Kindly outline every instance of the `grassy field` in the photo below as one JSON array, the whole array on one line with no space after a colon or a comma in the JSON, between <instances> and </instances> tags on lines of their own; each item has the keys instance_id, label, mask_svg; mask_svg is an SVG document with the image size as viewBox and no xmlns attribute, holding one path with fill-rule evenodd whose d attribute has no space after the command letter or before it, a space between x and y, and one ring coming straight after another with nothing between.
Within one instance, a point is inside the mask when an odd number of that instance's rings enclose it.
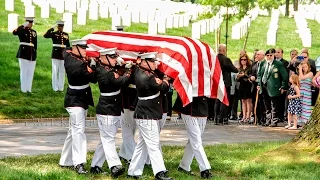
<instances>
[{"instance_id":1,"label":"grassy field","mask_svg":"<svg viewBox=\"0 0 320 180\"><path fill-rule=\"evenodd\" d=\"M63 106L64 93L58 93L53 91L51 87L51 53L52 43L50 39L44 39L43 35L58 19L62 19L62 14L56 14L52 8L50 14L51 19L40 19L40 8L36 6L36 21L34 27L38 34L38 55L32 90L32 94L25 94L20 92L19 69L18 62L15 57L19 44L18 37L13 36L11 32L7 32L7 14L10 12L0 11L0 16L2 19L0 22L0 47L3 51L0 51L1 62L0 67L0 119L13 118L50 117L55 117L68 116ZM258 17L252 24L249 30L249 36L246 50L251 58L253 50L257 48L266 50L270 47L266 45L266 36L270 20L270 17ZM288 60L290 49L295 48L302 49L301 41L295 33L295 25L293 19L281 18L280 23L278 36L277 47L282 47L285 51L285 56ZM111 19L100 19L97 21L87 20L87 26L82 26L76 25L76 16L73 16L73 33L70 34L71 39L76 39L94 31L107 30L111 27ZM243 48L244 38L240 40L231 40L231 26L240 20L233 18L229 24L228 55L233 61L238 58L239 51ZM311 57L314 58L320 54L320 38L315 35L319 32L317 21L309 21L309 25L313 33L313 44L315 48L311 48ZM166 30L168 35L191 36L191 23L190 26L185 28L175 28ZM147 33L147 24L139 24L133 23L131 27L126 28L125 31ZM19 24L23 23L24 11L23 4L19 1L15 1L15 13L19 14ZM201 37L201 40L208 43L214 48L214 33L210 33ZM96 85L92 85L95 103L97 102L99 91ZM221 43L225 43L224 34L225 36L225 21L222 25ZM89 116L95 116L94 108L89 108ZM0 9L4 9L4 3L1 3Z\"/></svg>"},{"instance_id":2,"label":"grassy field","mask_svg":"<svg viewBox=\"0 0 320 180\"><path fill-rule=\"evenodd\" d=\"M264 142L262 143L253 143L226 145L206 146L205 150L209 159L215 179L275 179L318 179L320 175L319 154L311 152L307 150L302 150L297 153L297 148L291 145L285 144L282 142ZM10 157L4 159L0 159L0 179L6 180L21 179L39 179L43 180L48 179L111 179L109 175L100 176L102 175L94 176L90 174L86 175L77 175L74 171L67 169L63 169L58 166L59 154L46 154L48 155L28 156L16 158ZM170 176L174 177L174 179L182 179L189 180L200 179L198 167L195 161L192 164L192 170L198 175L193 177L182 174L176 170L182 157L183 151L183 147L165 146L163 149L166 167L169 171ZM144 174L142 179L152 179L153 176L151 167L145 167ZM89 168L93 154L91 151L88 155L88 161L86 167ZM117 179L126 179L126 173ZM107 170L106 163L103 168Z\"/></svg>"}]
</instances>

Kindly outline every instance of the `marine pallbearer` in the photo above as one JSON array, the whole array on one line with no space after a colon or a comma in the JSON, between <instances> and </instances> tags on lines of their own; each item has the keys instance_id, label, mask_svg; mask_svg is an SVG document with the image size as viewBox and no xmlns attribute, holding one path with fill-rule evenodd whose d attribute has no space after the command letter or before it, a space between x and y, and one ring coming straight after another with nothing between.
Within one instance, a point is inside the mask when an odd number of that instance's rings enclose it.
<instances>
[{"instance_id":1,"label":"marine pallbearer","mask_svg":"<svg viewBox=\"0 0 320 180\"><path fill-rule=\"evenodd\" d=\"M86 49L87 47L86 40L75 40L71 41L72 45L72 50L68 49L62 53L63 55L65 63L65 69L69 85L65 96L64 105L66 109L69 114L69 129L67 137L65 141L60 160L59 164L64 167L67 166L74 166L76 171L80 174L88 173L84 167L84 163L86 163L86 159L87 147L85 131L85 122L87 114L87 110L90 105L93 106L93 100L90 86L90 82L96 83L96 79L93 71L90 67L89 68L90 64L86 57Z\"/></svg>"},{"instance_id":2,"label":"marine pallbearer","mask_svg":"<svg viewBox=\"0 0 320 180\"><path fill-rule=\"evenodd\" d=\"M69 35L67 33L63 32L64 25L64 21L57 21L55 25L51 28L44 34L44 38L51 38L53 43L52 54L51 56L52 60L52 87L54 91L63 91L64 87L64 82L65 72L64 65L63 52L65 48L70 47L69 39ZM57 31L53 30L57 27Z\"/></svg>"},{"instance_id":3,"label":"marine pallbearer","mask_svg":"<svg viewBox=\"0 0 320 180\"><path fill-rule=\"evenodd\" d=\"M32 17L27 17L25 18L26 22L13 31L13 34L18 36L20 41L20 45L16 57L19 60L20 74L21 91L24 93L29 92L31 92L34 73L36 63L37 49L37 33L36 31L32 29L34 18Z\"/></svg>"}]
</instances>

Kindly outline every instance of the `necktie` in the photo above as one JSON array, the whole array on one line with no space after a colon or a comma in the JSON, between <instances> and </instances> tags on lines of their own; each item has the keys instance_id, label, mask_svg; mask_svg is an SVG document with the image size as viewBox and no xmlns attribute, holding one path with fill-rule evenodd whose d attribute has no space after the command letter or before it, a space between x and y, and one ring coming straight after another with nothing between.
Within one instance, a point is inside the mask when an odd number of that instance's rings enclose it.
<instances>
[{"instance_id":1,"label":"necktie","mask_svg":"<svg viewBox=\"0 0 320 180\"><path fill-rule=\"evenodd\" d=\"M266 84L269 71L269 68L270 64L269 62L264 72L262 79L263 84Z\"/></svg>"}]
</instances>

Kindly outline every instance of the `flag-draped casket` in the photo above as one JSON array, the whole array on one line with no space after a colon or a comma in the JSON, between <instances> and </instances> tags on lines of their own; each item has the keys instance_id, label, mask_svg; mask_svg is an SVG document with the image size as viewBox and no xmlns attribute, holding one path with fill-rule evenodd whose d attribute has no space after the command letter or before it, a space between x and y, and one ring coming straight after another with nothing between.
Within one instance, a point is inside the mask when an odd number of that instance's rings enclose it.
<instances>
[{"instance_id":1,"label":"flag-draped casket","mask_svg":"<svg viewBox=\"0 0 320 180\"><path fill-rule=\"evenodd\" d=\"M173 86L181 98L184 106L192 102L192 97L205 96L218 99L225 104L228 104L228 100L226 96L225 88L219 62L213 49L207 44L195 39L187 37L160 35L153 35L113 31L99 31L87 35L82 39L86 39L88 44L91 43L104 48L112 48L117 47L120 56L126 60L131 59L135 59L137 53L158 52L157 59L161 62L159 68L163 73L174 79Z\"/></svg>"}]
</instances>

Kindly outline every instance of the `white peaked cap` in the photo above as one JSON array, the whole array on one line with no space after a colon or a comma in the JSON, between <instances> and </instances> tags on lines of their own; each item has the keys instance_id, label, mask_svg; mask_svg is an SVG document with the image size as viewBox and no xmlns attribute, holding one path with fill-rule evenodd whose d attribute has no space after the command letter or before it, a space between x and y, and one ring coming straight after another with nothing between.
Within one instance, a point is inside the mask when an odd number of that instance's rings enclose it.
<instances>
[{"instance_id":1,"label":"white peaked cap","mask_svg":"<svg viewBox=\"0 0 320 180\"><path fill-rule=\"evenodd\" d=\"M78 39L70 41L72 45L85 45L83 46L87 45L87 40L81 39Z\"/></svg>"},{"instance_id":2,"label":"white peaked cap","mask_svg":"<svg viewBox=\"0 0 320 180\"><path fill-rule=\"evenodd\" d=\"M101 55L111 55L116 54L116 52L117 48L111 48L107 49L99 50L98 53L99 51Z\"/></svg>"},{"instance_id":3,"label":"white peaked cap","mask_svg":"<svg viewBox=\"0 0 320 180\"><path fill-rule=\"evenodd\" d=\"M148 53L140 54L141 59L155 59L157 54L157 52L150 52Z\"/></svg>"},{"instance_id":4,"label":"white peaked cap","mask_svg":"<svg viewBox=\"0 0 320 180\"><path fill-rule=\"evenodd\" d=\"M57 23L56 24L60 25L64 25L64 22L66 21L59 20L55 22Z\"/></svg>"},{"instance_id":5,"label":"white peaked cap","mask_svg":"<svg viewBox=\"0 0 320 180\"><path fill-rule=\"evenodd\" d=\"M25 20L28 21L34 21L34 17L25 17Z\"/></svg>"}]
</instances>

